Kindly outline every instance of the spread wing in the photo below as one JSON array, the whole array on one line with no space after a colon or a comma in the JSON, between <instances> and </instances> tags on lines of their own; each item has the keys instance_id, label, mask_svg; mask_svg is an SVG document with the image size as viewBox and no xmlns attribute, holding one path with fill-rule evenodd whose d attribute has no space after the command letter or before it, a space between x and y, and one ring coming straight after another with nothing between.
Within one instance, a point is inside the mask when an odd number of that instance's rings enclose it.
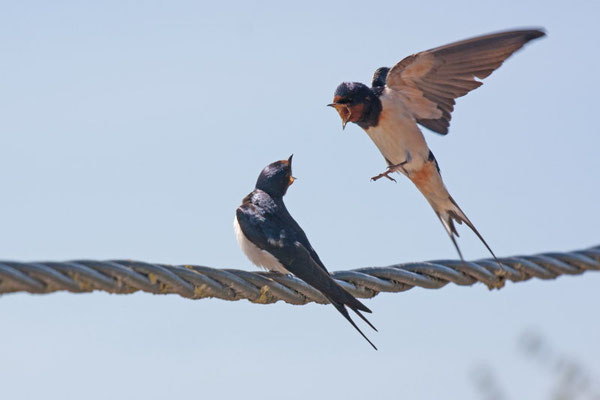
<instances>
[{"instance_id":1,"label":"spread wing","mask_svg":"<svg viewBox=\"0 0 600 400\"><path fill-rule=\"evenodd\" d=\"M457 42L408 56L393 67L387 75L386 86L401 93L408 100L407 105L415 117L418 123L440 134L447 134L452 112L455 104L455 99L482 85L478 79L485 79L510 56L528 42L545 35L543 31L534 29L503 32L481 36Z\"/></svg>"}]
</instances>

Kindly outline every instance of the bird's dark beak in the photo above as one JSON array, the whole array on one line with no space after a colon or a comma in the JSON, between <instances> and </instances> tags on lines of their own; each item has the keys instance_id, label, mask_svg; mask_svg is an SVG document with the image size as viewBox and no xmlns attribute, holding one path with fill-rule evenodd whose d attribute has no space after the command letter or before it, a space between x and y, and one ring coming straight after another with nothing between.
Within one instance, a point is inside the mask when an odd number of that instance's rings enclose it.
<instances>
[{"instance_id":1,"label":"bird's dark beak","mask_svg":"<svg viewBox=\"0 0 600 400\"><path fill-rule=\"evenodd\" d=\"M334 107L340 116L342 120L342 126L344 130L346 125L350 119L351 115L351 111L347 105L343 104L336 103L332 103L327 105L327 106Z\"/></svg>"},{"instance_id":2,"label":"bird's dark beak","mask_svg":"<svg viewBox=\"0 0 600 400\"><path fill-rule=\"evenodd\" d=\"M291 186L297 178L291 175L292 163L293 153L288 159L288 165L290 169L290 175L289 179L288 186Z\"/></svg>"}]
</instances>

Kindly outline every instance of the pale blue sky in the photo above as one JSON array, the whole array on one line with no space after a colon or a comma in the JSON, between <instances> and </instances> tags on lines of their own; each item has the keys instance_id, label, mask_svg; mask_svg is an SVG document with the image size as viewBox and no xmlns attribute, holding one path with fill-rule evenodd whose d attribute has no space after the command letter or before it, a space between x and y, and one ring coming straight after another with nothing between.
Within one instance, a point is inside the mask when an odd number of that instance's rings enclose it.
<instances>
[{"instance_id":1,"label":"pale blue sky","mask_svg":"<svg viewBox=\"0 0 600 400\"><path fill-rule=\"evenodd\" d=\"M286 196L287 204L330 270L386 265L398 262L455 257L454 248L426 202L408 180L369 182L386 164L363 131L352 125L343 132L336 111L326 107L338 83L345 80L368 82L376 67L390 66L411 53L475 35L514 27L543 26L549 35L516 54L479 89L458 101L448 137L425 133L451 193L499 256L579 249L600 243L598 128L598 1L529 1L525 2L438 1L426 2L158 2L114 1L94 2L0 2L0 184L0 259L46 260L130 258L163 263L193 263L218 267L254 269L237 247L232 230L233 213L265 165L294 153L294 173L299 179ZM380 332L369 335L381 350L375 353L331 307L252 304L217 300L190 301L175 296L86 294L11 295L0 298L0 392L9 399L204 398L284 398L479 399L470 374L482 363L488 363L511 399L545 399L549 392L548 375L517 351L517 337L525 330L535 330L600 377L599 273L508 285L500 291L450 286L436 291L420 289L365 301ZM485 249L469 231L461 228L460 244L467 258L487 257Z\"/></svg>"}]
</instances>

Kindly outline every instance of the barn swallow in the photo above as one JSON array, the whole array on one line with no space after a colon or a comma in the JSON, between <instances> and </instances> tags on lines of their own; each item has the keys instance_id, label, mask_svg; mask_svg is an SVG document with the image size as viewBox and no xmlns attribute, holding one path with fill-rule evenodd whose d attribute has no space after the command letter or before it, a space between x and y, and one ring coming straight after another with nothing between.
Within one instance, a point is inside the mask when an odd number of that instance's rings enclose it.
<instances>
[{"instance_id":1,"label":"barn swallow","mask_svg":"<svg viewBox=\"0 0 600 400\"><path fill-rule=\"evenodd\" d=\"M446 189L441 176L439 166L422 133L417 124L443 135L447 134L456 98L463 96L482 85L481 81L502 65L505 59L530 41L545 35L541 30L534 29L502 32L471 38L408 56L391 68L383 67L376 70L372 80L372 88L357 82L344 82L337 87L331 106L336 109L342 120L343 128L349 121L359 125L375 144L387 162L388 169L371 180L377 180L384 177L394 181L390 173L399 172L407 176L417 187L425 197L442 223L461 259L464 259L455 239L458 235L454 223L465 224L475 233L492 255L496 258L492 250Z\"/></svg>"},{"instance_id":2,"label":"barn swallow","mask_svg":"<svg viewBox=\"0 0 600 400\"><path fill-rule=\"evenodd\" d=\"M305 233L288 211L283 201L283 197L295 179L292 175L292 156L287 160L277 161L264 168L260 174L253 191L244 198L241 205L237 208L234 223L235 235L242 250L254 265L285 274L292 274L321 292L330 302L368 342L373 348L377 349L350 317L346 307L350 308L372 328L378 331L360 312L372 313L368 308L335 282L311 245Z\"/></svg>"}]
</instances>

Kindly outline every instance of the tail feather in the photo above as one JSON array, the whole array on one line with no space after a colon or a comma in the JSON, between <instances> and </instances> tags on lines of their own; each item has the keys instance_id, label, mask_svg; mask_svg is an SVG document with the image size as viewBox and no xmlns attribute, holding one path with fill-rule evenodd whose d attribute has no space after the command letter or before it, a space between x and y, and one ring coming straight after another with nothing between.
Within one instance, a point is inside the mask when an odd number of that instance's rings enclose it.
<instances>
[{"instance_id":1,"label":"tail feather","mask_svg":"<svg viewBox=\"0 0 600 400\"><path fill-rule=\"evenodd\" d=\"M426 198L436 213L448 234L462 261L464 262L464 258L456 240L459 235L456 229L454 222L461 224L464 222L476 235L481 241L497 262L501 265L497 258L485 240L447 191L440 174L439 166L430 150L428 159L421 169L410 172L408 176Z\"/></svg>"},{"instance_id":2,"label":"tail feather","mask_svg":"<svg viewBox=\"0 0 600 400\"><path fill-rule=\"evenodd\" d=\"M450 237L463 263L464 259L455 239L455 237L459 236L456 230L454 223L462 224L463 222L471 229L484 245L496 261L501 264L494 253L491 248L479 232L451 196L449 196L449 201L453 207L448 207L444 210L435 210L438 216Z\"/></svg>"},{"instance_id":3,"label":"tail feather","mask_svg":"<svg viewBox=\"0 0 600 400\"><path fill-rule=\"evenodd\" d=\"M331 299L329 299L334 306L344 317L360 334L375 350L379 350L377 348L361 330L352 319L344 305L344 304L337 302ZM353 309L356 313L374 329L376 330L372 324L363 316L357 310Z\"/></svg>"},{"instance_id":4,"label":"tail feather","mask_svg":"<svg viewBox=\"0 0 600 400\"><path fill-rule=\"evenodd\" d=\"M353 296L343 288L336 283L334 287L338 290L333 290L329 292L327 296L332 304L340 304L347 307L351 309L364 321L374 330L377 331L377 330L365 316L361 312L373 313L372 311L361 302Z\"/></svg>"},{"instance_id":5,"label":"tail feather","mask_svg":"<svg viewBox=\"0 0 600 400\"><path fill-rule=\"evenodd\" d=\"M442 224L446 230L462 262L465 261L461 251L455 238L459 236L455 228L452 217L449 214L445 214L443 217L440 213L436 211L436 214L440 220Z\"/></svg>"},{"instance_id":6,"label":"tail feather","mask_svg":"<svg viewBox=\"0 0 600 400\"><path fill-rule=\"evenodd\" d=\"M370 321L358 310L354 308L351 308L361 319L371 327L374 331L378 332L378 331Z\"/></svg>"},{"instance_id":7,"label":"tail feather","mask_svg":"<svg viewBox=\"0 0 600 400\"><path fill-rule=\"evenodd\" d=\"M369 313L373 312L361 302L336 283L335 286L340 289L336 291L335 296L335 300L349 307L354 310L358 310Z\"/></svg>"}]
</instances>

